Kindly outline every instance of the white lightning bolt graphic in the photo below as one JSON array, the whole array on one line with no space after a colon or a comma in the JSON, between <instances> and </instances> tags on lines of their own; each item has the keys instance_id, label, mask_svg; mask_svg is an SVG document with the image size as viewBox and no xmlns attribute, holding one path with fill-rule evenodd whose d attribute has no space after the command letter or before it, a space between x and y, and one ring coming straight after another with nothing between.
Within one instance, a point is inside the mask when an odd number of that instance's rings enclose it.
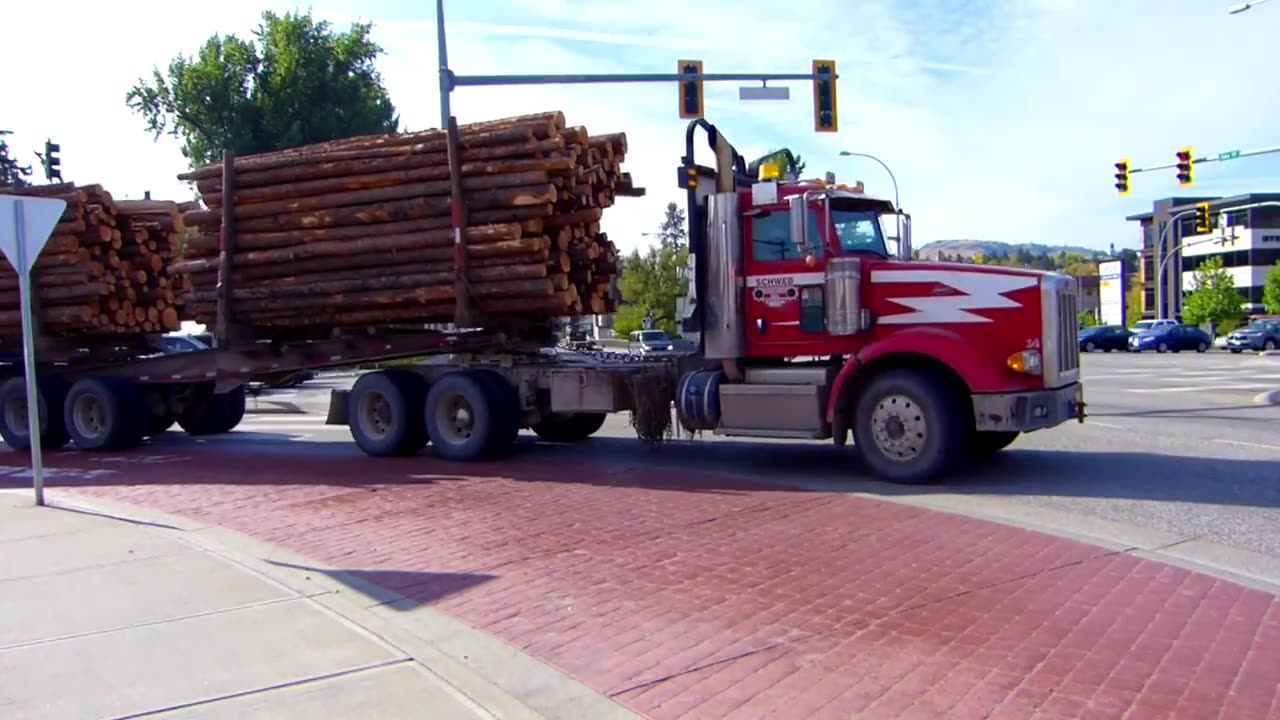
<instances>
[{"instance_id":1,"label":"white lightning bolt graphic","mask_svg":"<svg viewBox=\"0 0 1280 720\"><path fill-rule=\"evenodd\" d=\"M911 308L916 312L879 317L878 322L885 324L961 323L986 323L992 320L967 311L1021 307L1019 303L1004 296L1007 292L1034 286L1038 283L1038 278L1033 276L942 270L882 270L871 272L871 281L876 284L899 283L923 283L934 282L946 285L960 291L964 295L916 297L899 297L887 298L892 302Z\"/></svg>"}]
</instances>

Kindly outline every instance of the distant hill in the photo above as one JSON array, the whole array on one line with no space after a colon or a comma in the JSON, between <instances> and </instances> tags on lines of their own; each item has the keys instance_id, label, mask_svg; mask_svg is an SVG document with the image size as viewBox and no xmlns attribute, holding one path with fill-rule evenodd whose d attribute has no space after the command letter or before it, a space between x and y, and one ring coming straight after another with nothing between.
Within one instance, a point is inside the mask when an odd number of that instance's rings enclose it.
<instances>
[{"instance_id":1,"label":"distant hill","mask_svg":"<svg viewBox=\"0 0 1280 720\"><path fill-rule=\"evenodd\" d=\"M930 242L918 248L921 259L937 259L941 253L951 258L958 256L968 259L978 254L988 257L998 256L1003 253L1012 256L1023 250L1033 256L1056 256L1063 252L1069 255L1079 255L1090 259L1096 254L1106 254L1100 250L1071 245L1053 246L1035 243L1014 244L996 241L970 240L955 239Z\"/></svg>"}]
</instances>

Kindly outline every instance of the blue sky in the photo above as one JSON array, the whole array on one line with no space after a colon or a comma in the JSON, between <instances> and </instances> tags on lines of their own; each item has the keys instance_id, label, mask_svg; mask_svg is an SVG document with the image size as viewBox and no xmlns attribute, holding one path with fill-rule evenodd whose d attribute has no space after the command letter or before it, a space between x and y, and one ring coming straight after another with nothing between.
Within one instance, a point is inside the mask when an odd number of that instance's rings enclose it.
<instances>
[{"instance_id":1,"label":"blue sky","mask_svg":"<svg viewBox=\"0 0 1280 720\"><path fill-rule=\"evenodd\" d=\"M447 3L450 61L456 73L672 72L679 58L702 59L708 72L806 72L813 58L834 58L839 64L840 133L813 133L810 86L793 82L790 102L739 102L735 82L707 85L708 116L746 156L784 145L806 156L811 174L831 170L844 180L862 179L870 192L891 194L887 176L871 161L837 157L840 149L876 154L893 167L919 243L950 237L1130 248L1139 242L1137 228L1122 218L1178 191L1172 170L1134 176L1132 196L1119 199L1111 186L1112 162L1126 156L1137 166L1168 162L1179 147L1192 144L1199 154L1280 144L1280 94L1274 83L1274 38L1280 27L1280 4L1266 4L1232 17L1219 0L865 0L809 5L781 12L775 2L644 0L492 0L470 3ZM38 33L10 36L12 55L31 57L33 71L5 81L20 103L4 103L0 128L17 131L10 143L20 150L39 147L47 135L62 144L64 175L81 183L99 182L120 196L188 197L174 177L184 166L174 141L153 142L122 100L131 82L179 52L192 53L211 32L248 34L261 10L299 8L295 3L220 0L218 13L180 13L155 0L134 0L111 7L102 3L29 3L5 12L15 27L59 27L57 50L49 52ZM462 88L453 95L454 112L463 122L555 108L594 132L627 131L631 145L627 165L650 196L624 200L606 215L605 228L625 247L647 242L667 201L682 199L673 179L683 148L684 122L676 116L676 88L665 85ZM433 2L314 0L314 13L342 25L357 18L374 22L374 36L387 52L379 66L406 125L413 130L439 123ZM1216 194L1280 190L1280 154L1200 166L1193 193Z\"/></svg>"}]
</instances>

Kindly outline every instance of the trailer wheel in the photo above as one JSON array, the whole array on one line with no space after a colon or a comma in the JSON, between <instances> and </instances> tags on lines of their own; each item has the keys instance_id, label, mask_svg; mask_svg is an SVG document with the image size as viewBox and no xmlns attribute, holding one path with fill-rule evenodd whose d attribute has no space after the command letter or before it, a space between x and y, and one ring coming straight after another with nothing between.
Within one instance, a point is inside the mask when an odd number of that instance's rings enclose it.
<instances>
[{"instance_id":1,"label":"trailer wheel","mask_svg":"<svg viewBox=\"0 0 1280 720\"><path fill-rule=\"evenodd\" d=\"M931 373L910 369L886 372L871 379L856 402L853 429L854 440L864 461L874 474L887 481L902 484L914 484L928 482L954 466L962 451L969 427L964 421L957 398Z\"/></svg>"},{"instance_id":2,"label":"trailer wheel","mask_svg":"<svg viewBox=\"0 0 1280 720\"><path fill-rule=\"evenodd\" d=\"M607 417L607 413L581 413L559 414L554 413L545 417L531 428L541 440L553 443L571 443L583 440L591 436L602 427Z\"/></svg>"},{"instance_id":3,"label":"trailer wheel","mask_svg":"<svg viewBox=\"0 0 1280 720\"><path fill-rule=\"evenodd\" d=\"M353 439L364 453L377 457L411 455L420 451L427 444L426 429L421 410L427 393L427 384L425 379L413 372L401 370L386 370L367 373L359 378L349 393L347 405L348 415L347 420Z\"/></svg>"},{"instance_id":4,"label":"trailer wheel","mask_svg":"<svg viewBox=\"0 0 1280 720\"><path fill-rule=\"evenodd\" d=\"M501 413L500 401L489 389L488 384L474 373L460 371L447 374L435 381L428 393L425 405L425 418L430 438L438 456L444 459L458 461L471 461L485 458L495 445L494 435L502 432L502 424L497 416Z\"/></svg>"},{"instance_id":5,"label":"trailer wheel","mask_svg":"<svg viewBox=\"0 0 1280 720\"><path fill-rule=\"evenodd\" d=\"M246 387L242 385L226 393L213 393L211 386L200 400L185 409L183 413L177 418L177 422L189 435L198 436L223 434L231 431L242 421L246 411Z\"/></svg>"},{"instance_id":6,"label":"trailer wheel","mask_svg":"<svg viewBox=\"0 0 1280 720\"><path fill-rule=\"evenodd\" d=\"M516 389L498 372L485 368L477 368L467 371L484 383L493 401L495 427L489 454L496 455L505 455L513 450L518 439L522 416L519 399Z\"/></svg>"},{"instance_id":7,"label":"trailer wheel","mask_svg":"<svg viewBox=\"0 0 1280 720\"><path fill-rule=\"evenodd\" d=\"M10 448L17 450L28 450L31 446L28 424L25 376L18 376L9 379L0 386L0 436ZM62 409L68 386L65 380L55 375L37 380L37 388L41 427L40 440L42 449L56 449L64 447L70 439L63 416Z\"/></svg>"},{"instance_id":8,"label":"trailer wheel","mask_svg":"<svg viewBox=\"0 0 1280 720\"><path fill-rule=\"evenodd\" d=\"M975 431L971 437L966 450L971 457L978 458L988 457L1006 448L1019 437L1020 433L1016 431Z\"/></svg>"},{"instance_id":9,"label":"trailer wheel","mask_svg":"<svg viewBox=\"0 0 1280 720\"><path fill-rule=\"evenodd\" d=\"M64 415L66 426L75 445L84 450L118 450L134 447L142 441L150 415L141 389L129 379L120 377L102 377L80 379L71 386L64 403Z\"/></svg>"}]
</instances>

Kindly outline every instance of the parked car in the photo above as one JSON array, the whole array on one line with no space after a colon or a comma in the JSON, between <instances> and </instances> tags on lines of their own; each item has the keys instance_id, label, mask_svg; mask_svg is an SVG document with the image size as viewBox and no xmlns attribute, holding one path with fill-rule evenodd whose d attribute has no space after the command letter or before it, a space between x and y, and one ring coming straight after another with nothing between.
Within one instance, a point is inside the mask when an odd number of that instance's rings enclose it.
<instances>
[{"instance_id":1,"label":"parked car","mask_svg":"<svg viewBox=\"0 0 1280 720\"><path fill-rule=\"evenodd\" d=\"M1235 330L1227 336L1227 348L1233 353L1239 353L1245 350L1274 350L1280 347L1280 320L1264 319L1254 321L1248 326Z\"/></svg>"},{"instance_id":2,"label":"parked car","mask_svg":"<svg viewBox=\"0 0 1280 720\"><path fill-rule=\"evenodd\" d=\"M1086 327L1079 333L1079 348L1081 352L1093 352L1099 350L1106 352L1117 351L1125 351L1128 346L1128 338L1133 334L1123 326L1113 325Z\"/></svg>"},{"instance_id":3,"label":"parked car","mask_svg":"<svg viewBox=\"0 0 1280 720\"><path fill-rule=\"evenodd\" d=\"M642 330L631 332L628 339L628 352L643 355L666 353L672 352L673 348L672 340L664 330Z\"/></svg>"},{"instance_id":4,"label":"parked car","mask_svg":"<svg viewBox=\"0 0 1280 720\"><path fill-rule=\"evenodd\" d=\"M1160 353L1169 352L1179 352L1183 350L1194 350L1198 352L1206 352L1212 345L1213 339L1209 334L1197 327L1186 325L1158 326L1135 334L1128 338L1128 348L1130 352L1142 352L1150 349Z\"/></svg>"},{"instance_id":5,"label":"parked car","mask_svg":"<svg viewBox=\"0 0 1280 720\"><path fill-rule=\"evenodd\" d=\"M1179 320L1164 318L1166 319L1154 319L1142 320L1134 324L1129 328L1132 333L1137 333L1158 328L1167 327L1173 327L1181 324Z\"/></svg>"}]
</instances>

